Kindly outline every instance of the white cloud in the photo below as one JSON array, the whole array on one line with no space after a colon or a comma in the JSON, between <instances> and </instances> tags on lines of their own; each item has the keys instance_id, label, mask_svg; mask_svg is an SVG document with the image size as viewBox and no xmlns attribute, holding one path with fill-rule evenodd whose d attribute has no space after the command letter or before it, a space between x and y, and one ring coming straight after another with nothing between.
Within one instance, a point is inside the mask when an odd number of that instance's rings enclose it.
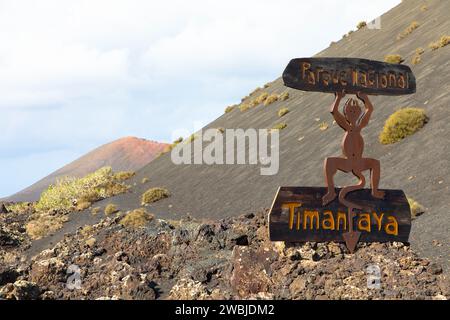
<instances>
[{"instance_id":1,"label":"white cloud","mask_svg":"<svg viewBox=\"0 0 450 320\"><path fill-rule=\"evenodd\" d=\"M0 111L2 115L2 134L0 138L0 155L6 158L0 168L1 180L14 162L23 164L24 170L17 174L18 184L13 187L2 184L0 195L15 192L18 186L24 187L35 181L35 172L48 173L56 169L56 164L67 163L95 146L126 135L136 135L152 139L170 140L172 131L179 127L189 128L197 121L208 122L222 113L225 106L236 102L254 88L279 76L289 59L316 53L351 29L361 20L371 20L401 1L399 0L370 1L361 6L358 0L343 1L335 0L307 1L289 0L275 1L237 0L221 1L193 0L189 1L105 0L72 1L52 0L30 1L0 0ZM61 157L56 161L47 161L45 157ZM25 165L30 159L34 165Z\"/></svg>"}]
</instances>

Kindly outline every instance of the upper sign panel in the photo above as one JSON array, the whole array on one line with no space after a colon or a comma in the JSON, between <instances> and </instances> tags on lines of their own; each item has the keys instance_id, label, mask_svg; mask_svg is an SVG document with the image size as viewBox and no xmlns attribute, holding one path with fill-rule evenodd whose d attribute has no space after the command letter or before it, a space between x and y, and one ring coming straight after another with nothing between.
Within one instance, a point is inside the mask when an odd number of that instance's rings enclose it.
<instances>
[{"instance_id":1,"label":"upper sign panel","mask_svg":"<svg viewBox=\"0 0 450 320\"><path fill-rule=\"evenodd\" d=\"M416 91L416 85L415 78L411 70L408 66L364 59L352 58L298 58L291 60L283 73L283 80L285 85L292 88L306 91L327 92L335 92L345 90L346 93L355 93L359 91L367 94L376 95L400 95L411 94Z\"/></svg>"}]
</instances>

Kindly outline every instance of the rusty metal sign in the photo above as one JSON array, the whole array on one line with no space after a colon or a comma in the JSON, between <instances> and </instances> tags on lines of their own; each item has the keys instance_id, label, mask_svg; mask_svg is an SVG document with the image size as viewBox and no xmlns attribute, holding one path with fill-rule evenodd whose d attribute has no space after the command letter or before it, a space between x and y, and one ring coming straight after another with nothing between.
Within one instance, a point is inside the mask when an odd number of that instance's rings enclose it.
<instances>
[{"instance_id":1,"label":"rusty metal sign","mask_svg":"<svg viewBox=\"0 0 450 320\"><path fill-rule=\"evenodd\" d=\"M380 190L379 185L381 174L380 160L364 157L364 142L361 132L369 123L374 108L366 93L393 95L413 93L416 89L415 78L408 66L393 65L371 60L348 58L304 58L291 60L283 75L285 85L301 90L327 92L335 92L335 98L329 110L335 121L344 131L341 156L325 158L324 171L326 188L280 187L275 198L269 214L269 232L271 241L344 241L352 254L355 249L358 241L375 242L399 241L407 243L411 227L410 209L409 204L403 192L399 190ZM335 189L334 177L337 171L350 173L358 179L357 184ZM342 113L339 109L341 101L348 92L357 94L355 98L351 97L344 104ZM370 172L370 189L364 189L366 182L364 172Z\"/></svg>"}]
</instances>

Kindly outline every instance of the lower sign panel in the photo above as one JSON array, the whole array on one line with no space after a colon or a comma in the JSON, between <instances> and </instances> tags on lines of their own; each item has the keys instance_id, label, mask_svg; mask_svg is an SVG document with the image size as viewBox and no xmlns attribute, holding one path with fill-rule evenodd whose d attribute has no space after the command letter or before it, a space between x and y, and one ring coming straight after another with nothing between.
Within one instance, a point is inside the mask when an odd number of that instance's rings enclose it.
<instances>
[{"instance_id":1,"label":"lower sign panel","mask_svg":"<svg viewBox=\"0 0 450 320\"><path fill-rule=\"evenodd\" d=\"M343 234L348 232L350 223L347 214L347 208L338 202L337 198L326 206L322 206L322 198L326 193L326 189L319 187L280 187L275 197L269 215L269 233L271 241L303 242L310 241L317 242L332 241L343 242ZM354 216L352 220L353 230L361 232L360 242L387 242L391 241L408 242L411 225L410 207L404 192L400 190L383 190L386 196L382 200L372 197L370 189L363 189L348 194L346 199L361 206L363 210L354 210ZM336 189L338 195L340 189Z\"/></svg>"}]
</instances>

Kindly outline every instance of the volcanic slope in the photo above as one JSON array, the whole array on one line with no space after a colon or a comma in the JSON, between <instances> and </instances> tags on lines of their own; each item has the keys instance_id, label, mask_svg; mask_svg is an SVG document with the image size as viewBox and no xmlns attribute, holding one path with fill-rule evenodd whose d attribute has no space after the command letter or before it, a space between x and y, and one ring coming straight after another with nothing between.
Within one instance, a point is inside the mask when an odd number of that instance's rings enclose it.
<instances>
[{"instance_id":1,"label":"volcanic slope","mask_svg":"<svg viewBox=\"0 0 450 320\"><path fill-rule=\"evenodd\" d=\"M450 199L450 147L448 141L450 134L450 45L431 51L429 44L438 40L444 35L450 35L450 23L448 16L450 1L445 0L423 1L410 0L403 2L381 16L381 29L370 29L366 27L351 33L315 56L320 57L358 57L384 61L385 55L400 54L416 75L417 85L417 94L396 97L378 96L369 97L375 108L370 124L363 131L365 142L365 156L380 159L382 168L381 189L403 189L408 196L416 200L426 208L426 212L414 221L410 240L414 248L424 255L440 261L444 267L448 269L449 260L450 234L449 229ZM278 174L270 176L260 175L260 165L174 165L168 153L156 159L138 171L130 183L132 187L130 192L105 200L101 204L114 203L122 210L140 207L140 197L150 187L166 187L172 195L149 206L148 210L163 218L174 219L189 214L198 218L220 218L258 210L270 206L278 186L324 186L323 158L341 155L340 144L344 132L334 123L328 110L334 98L333 94L302 92L284 87L282 79L278 78L252 95L251 100L263 92L280 94L287 91L290 98L266 106L260 105L242 112L237 108L223 115L204 128L271 128L282 121L288 126L280 131L280 165ZM395 144L382 146L377 139L387 118L394 112L402 107L415 107L424 108L430 120L419 132ZM69 221L69 225L53 238L43 239L34 245L43 246L62 237L63 232L68 232L77 226L77 221ZM342 185L356 181L339 172L336 177L336 185ZM420 46L426 51L421 54L421 63L413 65L411 60ZM397 37L415 21L420 26L401 39ZM279 119L278 112L280 108L288 108L290 112ZM323 121L329 125L326 130L319 129ZM141 184L142 178L150 178L149 183Z\"/></svg>"}]
</instances>

